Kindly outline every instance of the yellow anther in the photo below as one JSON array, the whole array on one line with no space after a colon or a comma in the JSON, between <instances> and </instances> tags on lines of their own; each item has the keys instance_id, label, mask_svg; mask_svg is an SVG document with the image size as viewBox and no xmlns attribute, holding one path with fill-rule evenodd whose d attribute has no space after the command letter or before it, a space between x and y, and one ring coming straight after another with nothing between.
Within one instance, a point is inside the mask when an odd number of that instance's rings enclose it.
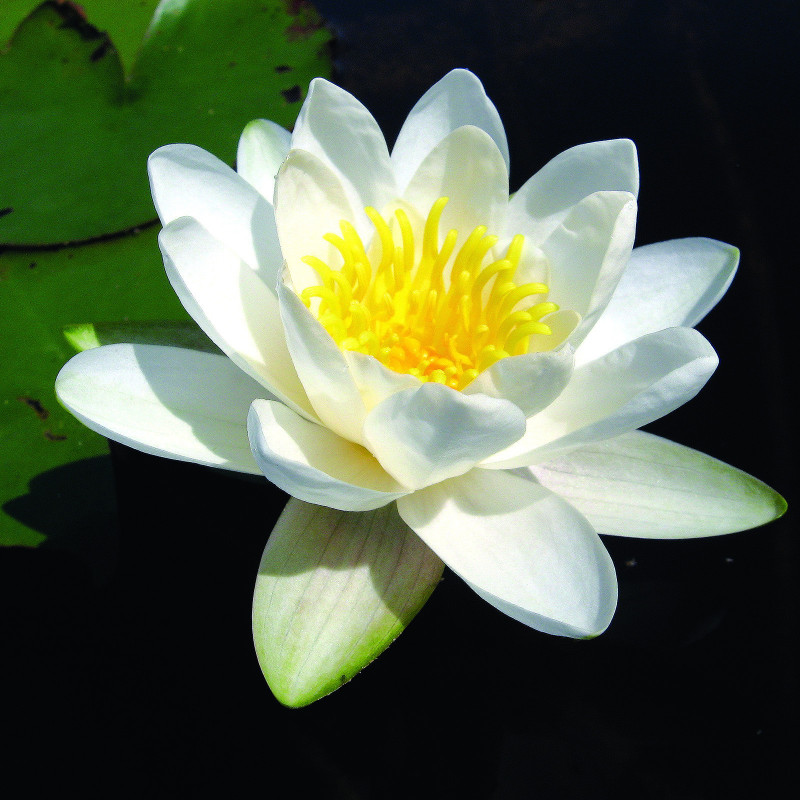
<instances>
[{"instance_id":1,"label":"yellow anther","mask_svg":"<svg viewBox=\"0 0 800 800\"><path fill-rule=\"evenodd\" d=\"M400 229L402 242L403 262L406 273L411 273L414 265L414 245L413 232L409 221L407 215L403 209L398 208L395 212L395 216L398 222Z\"/></svg>"},{"instance_id":2,"label":"yellow anther","mask_svg":"<svg viewBox=\"0 0 800 800\"><path fill-rule=\"evenodd\" d=\"M520 234L516 234L512 239L507 250L506 257L512 264L515 269L518 265L520 260L524 244L524 236Z\"/></svg>"},{"instance_id":3,"label":"yellow anther","mask_svg":"<svg viewBox=\"0 0 800 800\"><path fill-rule=\"evenodd\" d=\"M482 226L475 227L457 251L458 231L450 230L442 237L439 228L447 197L434 202L423 225L421 248L415 241L414 229L404 209L396 208L388 221L375 208L364 209L376 232L366 247L352 224L343 219L340 224L341 236L331 232L323 237L338 253L343 264L337 269L314 255L302 258L319 276L320 285L306 287L299 296L343 350L358 351L375 357L391 370L416 376L420 381L435 381L456 389L464 389L483 371L504 357L527 352L531 335L550 335L550 328L539 320L559 307L545 298L549 289L541 283L516 284L515 273L523 254L524 236L516 235L509 243L504 257L484 264L499 239ZM539 299L524 309L515 310L526 298ZM536 349L548 349L537 339Z\"/></svg>"},{"instance_id":4,"label":"yellow anther","mask_svg":"<svg viewBox=\"0 0 800 800\"><path fill-rule=\"evenodd\" d=\"M324 286L332 290L332 282L331 278L332 270L320 259L314 256L309 255L303 257L301 260L317 272Z\"/></svg>"},{"instance_id":5,"label":"yellow anther","mask_svg":"<svg viewBox=\"0 0 800 800\"><path fill-rule=\"evenodd\" d=\"M364 331L371 328L371 315L369 311L363 304L356 301L351 301L349 305L350 317L350 325L353 335L358 335Z\"/></svg>"},{"instance_id":6,"label":"yellow anther","mask_svg":"<svg viewBox=\"0 0 800 800\"><path fill-rule=\"evenodd\" d=\"M330 312L326 312L321 315L319 320L322 325L328 332L335 341L339 344L346 338L346 329L340 316Z\"/></svg>"},{"instance_id":7,"label":"yellow anther","mask_svg":"<svg viewBox=\"0 0 800 800\"><path fill-rule=\"evenodd\" d=\"M518 325L532 321L534 319L528 311L516 311L505 318L498 328L497 339L504 342L512 330Z\"/></svg>"},{"instance_id":8,"label":"yellow anther","mask_svg":"<svg viewBox=\"0 0 800 800\"><path fill-rule=\"evenodd\" d=\"M544 294L548 291L548 287L540 283L528 283L521 286L517 286L510 290L503 298L498 313L498 317L502 318L509 314L522 299L533 295L539 295Z\"/></svg>"},{"instance_id":9,"label":"yellow anther","mask_svg":"<svg viewBox=\"0 0 800 800\"><path fill-rule=\"evenodd\" d=\"M374 208L370 207L366 207L365 212L375 227L381 243L381 260L376 270L377 273L382 274L386 272L392 261L394 254L394 244L391 230L387 224Z\"/></svg>"},{"instance_id":10,"label":"yellow anther","mask_svg":"<svg viewBox=\"0 0 800 800\"><path fill-rule=\"evenodd\" d=\"M473 295L479 296L485 286L491 278L503 272L507 271L512 267L512 263L508 259L504 259L493 262L483 269L476 279L473 288Z\"/></svg>"},{"instance_id":11,"label":"yellow anther","mask_svg":"<svg viewBox=\"0 0 800 800\"><path fill-rule=\"evenodd\" d=\"M464 371L459 382L458 389L463 389L473 381L477 377L479 373L477 369L472 368Z\"/></svg>"},{"instance_id":12,"label":"yellow anther","mask_svg":"<svg viewBox=\"0 0 800 800\"><path fill-rule=\"evenodd\" d=\"M323 286L315 286L304 289L300 296L302 301L309 307L311 298L317 297L322 300L320 307L321 312L329 311L341 319L342 315L342 311L339 299L331 289Z\"/></svg>"},{"instance_id":13,"label":"yellow anther","mask_svg":"<svg viewBox=\"0 0 800 800\"><path fill-rule=\"evenodd\" d=\"M347 264L353 259L349 248L345 240L333 233L328 233L323 236L323 239L335 247L339 252L343 261L343 265Z\"/></svg>"},{"instance_id":14,"label":"yellow anther","mask_svg":"<svg viewBox=\"0 0 800 800\"><path fill-rule=\"evenodd\" d=\"M546 335L551 335L552 331L546 324L539 322L531 322L518 326L508 337L505 343L505 348L508 353L515 353L517 350L517 345L535 334ZM527 341L524 341L524 347L522 352L527 352Z\"/></svg>"},{"instance_id":15,"label":"yellow anther","mask_svg":"<svg viewBox=\"0 0 800 800\"><path fill-rule=\"evenodd\" d=\"M364 331L358 336L359 343L361 347L365 348L365 352L372 354L379 349L380 343L376 334L372 331Z\"/></svg>"},{"instance_id":16,"label":"yellow anther","mask_svg":"<svg viewBox=\"0 0 800 800\"><path fill-rule=\"evenodd\" d=\"M446 236L441 248L434 261L431 267L429 276L420 276L427 279L430 285L439 288L444 288L443 275L444 269L453 250L457 239L457 231L451 229Z\"/></svg>"},{"instance_id":17,"label":"yellow anther","mask_svg":"<svg viewBox=\"0 0 800 800\"><path fill-rule=\"evenodd\" d=\"M534 305L527 309L528 312L534 320L538 320L547 314L549 314L559 310L559 306L552 302L542 302Z\"/></svg>"},{"instance_id":18,"label":"yellow anther","mask_svg":"<svg viewBox=\"0 0 800 800\"><path fill-rule=\"evenodd\" d=\"M440 218L449 198L445 197L440 197L433 205L430 211L424 227L423 238L423 259L428 258L434 258L438 253L438 234Z\"/></svg>"},{"instance_id":19,"label":"yellow anther","mask_svg":"<svg viewBox=\"0 0 800 800\"><path fill-rule=\"evenodd\" d=\"M453 275L457 275L468 266L473 254L479 246L481 240L485 235L488 229L484 226L479 226L473 230L460 249L453 263L451 274L451 280Z\"/></svg>"},{"instance_id":20,"label":"yellow anther","mask_svg":"<svg viewBox=\"0 0 800 800\"><path fill-rule=\"evenodd\" d=\"M483 348L483 349L479 355L477 367L480 373L501 359L510 355L503 348L499 348L494 345L490 345Z\"/></svg>"}]
</instances>

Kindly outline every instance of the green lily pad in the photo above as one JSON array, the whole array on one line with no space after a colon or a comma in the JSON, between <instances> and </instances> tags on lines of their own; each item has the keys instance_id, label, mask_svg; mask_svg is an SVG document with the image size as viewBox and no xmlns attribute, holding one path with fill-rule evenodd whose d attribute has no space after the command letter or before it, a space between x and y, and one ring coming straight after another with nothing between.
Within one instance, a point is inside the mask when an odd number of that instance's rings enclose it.
<instances>
[{"instance_id":1,"label":"green lily pad","mask_svg":"<svg viewBox=\"0 0 800 800\"><path fill-rule=\"evenodd\" d=\"M78 5L78 10L88 14L94 27L110 36L126 70L130 68L160 0L83 0ZM36 0L3 0L3 13L0 17L0 49L7 43L20 23L37 5ZM58 0L62 5L67 0Z\"/></svg>"},{"instance_id":2,"label":"green lily pad","mask_svg":"<svg viewBox=\"0 0 800 800\"><path fill-rule=\"evenodd\" d=\"M91 473L96 483L104 469L109 482L110 464L96 461L88 473L84 460L109 453L105 439L87 429L57 403L53 385L59 369L74 352L62 333L64 327L92 315L102 319L188 319L165 276L157 243L157 225L138 234L78 247L36 252L8 251L0 255L0 295L4 311L0 318L0 362L3 371L0 386L0 449L5 467L0 474L0 544L38 545L48 538L71 537L79 529L71 517L63 515L64 503L73 492L89 491L95 504L98 492L81 477ZM57 468L60 479L47 480ZM49 487L53 495L42 499Z\"/></svg>"},{"instance_id":3,"label":"green lily pad","mask_svg":"<svg viewBox=\"0 0 800 800\"><path fill-rule=\"evenodd\" d=\"M121 11L109 12L106 4L85 3L89 22L70 3L43 3L23 20L0 57L0 162L0 242L17 245L36 245L82 241L130 229L155 218L145 167L148 153L169 142L193 142L232 164L240 131L252 118L265 117L290 128L312 77L330 74L329 33L310 4L285 0L161 0L127 75L115 42L89 21L122 32ZM119 38L128 57L135 51L129 33ZM141 19L131 30L140 30Z\"/></svg>"}]
</instances>

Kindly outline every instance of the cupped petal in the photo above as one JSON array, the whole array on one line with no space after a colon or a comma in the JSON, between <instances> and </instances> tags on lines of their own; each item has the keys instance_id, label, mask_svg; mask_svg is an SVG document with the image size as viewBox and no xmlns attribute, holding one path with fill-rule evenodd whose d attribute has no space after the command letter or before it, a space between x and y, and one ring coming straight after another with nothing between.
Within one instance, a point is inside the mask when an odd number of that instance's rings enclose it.
<instances>
[{"instance_id":1,"label":"cupped petal","mask_svg":"<svg viewBox=\"0 0 800 800\"><path fill-rule=\"evenodd\" d=\"M698 331L686 328L672 328L645 336L575 370L567 387L547 409L528 420L526 433L519 441L483 462L482 466L505 469L540 463L559 451L610 438L648 424L682 405L696 395L719 364L715 351Z\"/></svg>"},{"instance_id":2,"label":"cupped petal","mask_svg":"<svg viewBox=\"0 0 800 800\"><path fill-rule=\"evenodd\" d=\"M408 488L416 489L466 472L479 461L503 449L523 435L525 428L525 419L521 410L510 402L477 394L469 396L438 383L429 382L414 389L406 389L391 395L369 412L364 423L365 443L387 472Z\"/></svg>"},{"instance_id":3,"label":"cupped petal","mask_svg":"<svg viewBox=\"0 0 800 800\"><path fill-rule=\"evenodd\" d=\"M292 147L310 152L324 161L340 178L351 204L360 212L366 205L380 209L397 195L394 173L384 137L377 123L369 111L351 94L323 78L316 78L311 82L308 94L299 114L292 136Z\"/></svg>"},{"instance_id":4,"label":"cupped petal","mask_svg":"<svg viewBox=\"0 0 800 800\"><path fill-rule=\"evenodd\" d=\"M398 500L399 515L439 557L486 601L518 621L545 633L581 638L598 635L609 625L616 606L617 586L613 563L590 523L568 503L541 485L512 473L475 470L457 478L427 488Z\"/></svg>"},{"instance_id":5,"label":"cupped petal","mask_svg":"<svg viewBox=\"0 0 800 800\"><path fill-rule=\"evenodd\" d=\"M413 389L420 385L420 379L406 373L399 373L389 369L374 357L357 351L345 351L344 356L356 385L360 391L366 410L369 411L389 396L405 389Z\"/></svg>"},{"instance_id":6,"label":"cupped petal","mask_svg":"<svg viewBox=\"0 0 800 800\"><path fill-rule=\"evenodd\" d=\"M163 146L151 154L148 160L148 169L153 199L161 221L165 225L178 218L186 216L194 217L216 238L225 244L250 266L258 271L267 285L274 285L283 262L276 230L274 211L270 202L242 177L216 157L196 146L185 144Z\"/></svg>"},{"instance_id":7,"label":"cupped petal","mask_svg":"<svg viewBox=\"0 0 800 800\"><path fill-rule=\"evenodd\" d=\"M412 109L403 125L392 150L391 159L394 167L399 189L402 193L426 156L447 136L459 127L470 125L482 129L493 139L506 164L506 171L510 172L510 165L508 145L501 119L494 105L486 95L483 85L473 73L463 69L455 69L447 74L424 94Z\"/></svg>"},{"instance_id":8,"label":"cupped petal","mask_svg":"<svg viewBox=\"0 0 800 800\"><path fill-rule=\"evenodd\" d=\"M291 133L281 126L269 120L256 119L246 125L240 137L237 152L237 172L255 188L272 204L276 175L291 146Z\"/></svg>"},{"instance_id":9,"label":"cupped petal","mask_svg":"<svg viewBox=\"0 0 800 800\"><path fill-rule=\"evenodd\" d=\"M529 353L505 358L498 361L478 375L476 379L463 390L468 395L479 393L494 397L508 400L518 407L527 418L549 406L566 386L572 373L573 363L573 354L571 348L567 346L554 351Z\"/></svg>"},{"instance_id":10,"label":"cupped petal","mask_svg":"<svg viewBox=\"0 0 800 800\"><path fill-rule=\"evenodd\" d=\"M508 195L508 173L505 161L496 144L489 134L474 126L462 126L446 136L421 162L402 197L423 215L427 215L435 201L444 196L450 199L441 217L440 232L442 238L451 228L458 231L457 245L461 245L477 226L487 226L489 234L499 235L503 232Z\"/></svg>"},{"instance_id":11,"label":"cupped petal","mask_svg":"<svg viewBox=\"0 0 800 800\"><path fill-rule=\"evenodd\" d=\"M235 364L261 383L272 393L307 417L315 416L293 364L287 348L276 295L238 256L217 240L193 218L186 217L172 221L160 232L159 241L168 277L182 304L213 342L228 355Z\"/></svg>"},{"instance_id":12,"label":"cupped petal","mask_svg":"<svg viewBox=\"0 0 800 800\"><path fill-rule=\"evenodd\" d=\"M268 396L261 385L244 374L226 357L194 350L152 345L115 344L91 349L74 356L61 370L56 380L56 393L61 403L87 427L109 438L151 454L254 474L260 472L250 451L246 425L248 410L254 399Z\"/></svg>"},{"instance_id":13,"label":"cupped petal","mask_svg":"<svg viewBox=\"0 0 800 800\"><path fill-rule=\"evenodd\" d=\"M261 560L253 600L253 638L259 662L271 690L282 704L292 707L304 706L341 687L396 639L422 607L442 577L443 563L399 517L393 505L369 512L344 512L305 503L291 498L271 534Z\"/></svg>"},{"instance_id":14,"label":"cupped petal","mask_svg":"<svg viewBox=\"0 0 800 800\"><path fill-rule=\"evenodd\" d=\"M685 238L635 248L608 305L576 353L576 363L585 363L606 353L625 343L648 333L670 327L693 327L712 309L727 290L736 272L739 260L739 250L730 245L707 238Z\"/></svg>"},{"instance_id":15,"label":"cupped petal","mask_svg":"<svg viewBox=\"0 0 800 800\"><path fill-rule=\"evenodd\" d=\"M267 479L288 493L304 501L347 511L363 511L380 507L403 495L407 491L385 472L373 456L362 447L338 436L327 428L306 420L277 401L255 400L248 416L247 428L254 457Z\"/></svg>"},{"instance_id":16,"label":"cupped petal","mask_svg":"<svg viewBox=\"0 0 800 800\"><path fill-rule=\"evenodd\" d=\"M320 284L320 276L301 259L306 256L315 256L333 268L337 268L342 259L335 247L322 238L329 233L340 235L340 221L345 220L354 223L355 212L336 173L313 153L301 150L291 150L282 166L276 179L275 210L277 229L281 248L296 291Z\"/></svg>"},{"instance_id":17,"label":"cupped petal","mask_svg":"<svg viewBox=\"0 0 800 800\"><path fill-rule=\"evenodd\" d=\"M629 192L599 192L585 198L571 209L564 220L540 246L550 263L550 299L562 308L574 311L581 315L581 322L570 338L570 342L575 348L589 332L606 306L621 277L630 256L635 235L636 201Z\"/></svg>"},{"instance_id":18,"label":"cupped petal","mask_svg":"<svg viewBox=\"0 0 800 800\"><path fill-rule=\"evenodd\" d=\"M351 374L343 354L330 335L291 289L282 283L278 287L280 312L284 327L287 345L297 372L312 406L321 421L334 432L353 442L363 443L363 425L366 414L364 402Z\"/></svg>"},{"instance_id":19,"label":"cupped petal","mask_svg":"<svg viewBox=\"0 0 800 800\"><path fill-rule=\"evenodd\" d=\"M628 139L618 139L577 145L559 154L528 180L515 194L509 203L508 218L508 232L512 235L520 230L537 242L544 241L564 220L572 207L591 194L602 191L622 191L637 196L639 187L638 160L635 145Z\"/></svg>"},{"instance_id":20,"label":"cupped petal","mask_svg":"<svg viewBox=\"0 0 800 800\"><path fill-rule=\"evenodd\" d=\"M642 538L676 539L712 536L750 529L765 524L782 515L786 509L786 501L766 484L738 469L693 449L641 431L633 431L605 441L590 444L531 467L530 471L540 483L564 498L584 515L599 533Z\"/></svg>"}]
</instances>

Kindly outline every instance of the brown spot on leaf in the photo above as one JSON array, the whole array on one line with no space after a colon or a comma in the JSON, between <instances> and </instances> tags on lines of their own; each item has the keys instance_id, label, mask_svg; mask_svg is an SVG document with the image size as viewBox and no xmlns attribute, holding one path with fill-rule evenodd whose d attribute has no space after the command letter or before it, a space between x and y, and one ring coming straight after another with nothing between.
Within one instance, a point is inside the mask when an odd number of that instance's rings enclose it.
<instances>
[{"instance_id":1,"label":"brown spot on leaf","mask_svg":"<svg viewBox=\"0 0 800 800\"><path fill-rule=\"evenodd\" d=\"M100 38L108 38L105 34L101 32L87 21L86 14L82 8L73 2L50 2L46 4L49 5L58 13L63 22L58 26L62 29L74 29L84 41L89 41Z\"/></svg>"},{"instance_id":2,"label":"brown spot on leaf","mask_svg":"<svg viewBox=\"0 0 800 800\"><path fill-rule=\"evenodd\" d=\"M112 45L109 39L105 39L91 54L90 57L90 61L94 63L102 58L108 52L112 49Z\"/></svg>"},{"instance_id":3,"label":"brown spot on leaf","mask_svg":"<svg viewBox=\"0 0 800 800\"><path fill-rule=\"evenodd\" d=\"M16 399L32 409L36 414L39 419L44 420L49 417L49 411L45 409L39 400L28 396L20 396Z\"/></svg>"},{"instance_id":4,"label":"brown spot on leaf","mask_svg":"<svg viewBox=\"0 0 800 800\"><path fill-rule=\"evenodd\" d=\"M287 13L295 18L286 30L287 40L291 42L308 38L324 26L321 17L314 7L306 0L285 0L286 9Z\"/></svg>"},{"instance_id":5,"label":"brown spot on leaf","mask_svg":"<svg viewBox=\"0 0 800 800\"><path fill-rule=\"evenodd\" d=\"M37 262L35 261L33 261L28 264L28 268L31 269L35 269L37 266Z\"/></svg>"},{"instance_id":6,"label":"brown spot on leaf","mask_svg":"<svg viewBox=\"0 0 800 800\"><path fill-rule=\"evenodd\" d=\"M83 18L86 19L87 17L86 13L83 7L77 3L76 3L71 0L55 0L60 5L65 5L69 6Z\"/></svg>"},{"instance_id":7,"label":"brown spot on leaf","mask_svg":"<svg viewBox=\"0 0 800 800\"><path fill-rule=\"evenodd\" d=\"M298 84L288 89L281 90L281 94L288 103L295 103L299 102L302 98L301 90Z\"/></svg>"},{"instance_id":8,"label":"brown spot on leaf","mask_svg":"<svg viewBox=\"0 0 800 800\"><path fill-rule=\"evenodd\" d=\"M55 434L49 430L45 430L43 434L46 439L50 441L63 441L67 439L67 436L62 434Z\"/></svg>"},{"instance_id":9,"label":"brown spot on leaf","mask_svg":"<svg viewBox=\"0 0 800 800\"><path fill-rule=\"evenodd\" d=\"M275 71L278 73L284 73L289 72L293 69L290 65L282 64L275 67Z\"/></svg>"},{"instance_id":10,"label":"brown spot on leaf","mask_svg":"<svg viewBox=\"0 0 800 800\"><path fill-rule=\"evenodd\" d=\"M286 10L289 15L298 15L301 11L309 8L310 4L307 0L286 0Z\"/></svg>"},{"instance_id":11,"label":"brown spot on leaf","mask_svg":"<svg viewBox=\"0 0 800 800\"><path fill-rule=\"evenodd\" d=\"M13 207L9 206L10 207L0 208L0 218L9 214L13 212Z\"/></svg>"}]
</instances>

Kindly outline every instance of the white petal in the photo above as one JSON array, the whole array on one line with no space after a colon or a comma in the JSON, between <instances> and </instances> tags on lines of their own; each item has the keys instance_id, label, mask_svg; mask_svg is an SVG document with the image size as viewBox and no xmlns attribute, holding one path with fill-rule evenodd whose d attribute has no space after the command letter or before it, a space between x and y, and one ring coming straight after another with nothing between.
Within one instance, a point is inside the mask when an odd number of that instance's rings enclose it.
<instances>
[{"instance_id":1,"label":"white petal","mask_svg":"<svg viewBox=\"0 0 800 800\"><path fill-rule=\"evenodd\" d=\"M313 418L314 414L298 377L287 348L277 300L273 288L268 286L237 256L214 238L193 218L180 218L171 222L160 232L159 241L168 277L183 305L208 336L242 369L302 414Z\"/></svg>"},{"instance_id":2,"label":"white petal","mask_svg":"<svg viewBox=\"0 0 800 800\"><path fill-rule=\"evenodd\" d=\"M276 231L274 212L270 203L242 177L214 156L198 147L186 144L164 146L152 153L147 162L154 203L164 226L178 217L193 216L216 238L225 244L254 269L258 270L265 283L274 285L283 262Z\"/></svg>"},{"instance_id":3,"label":"white petal","mask_svg":"<svg viewBox=\"0 0 800 800\"><path fill-rule=\"evenodd\" d=\"M508 215L508 233L524 232L537 242L541 242L562 223L572 207L584 198L598 191L622 191L637 196L639 186L638 161L634 143L624 138L578 145L559 154L528 180L510 200Z\"/></svg>"},{"instance_id":4,"label":"white petal","mask_svg":"<svg viewBox=\"0 0 800 800\"><path fill-rule=\"evenodd\" d=\"M767 485L744 472L695 450L641 431L633 431L614 438L582 447L530 468L534 476L545 486L566 499L585 516L599 533L644 538L691 538L731 533L762 525L780 516L786 509L786 502Z\"/></svg>"},{"instance_id":5,"label":"white petal","mask_svg":"<svg viewBox=\"0 0 800 800\"><path fill-rule=\"evenodd\" d=\"M291 150L279 172L275 194L275 210L278 233L283 254L297 292L320 283L319 275L301 260L304 256L315 256L333 268L338 269L342 259L335 248L322 238L327 233L341 234L339 222L343 220L354 221L354 212L338 177L324 162L311 153L300 150Z\"/></svg>"},{"instance_id":6,"label":"white petal","mask_svg":"<svg viewBox=\"0 0 800 800\"><path fill-rule=\"evenodd\" d=\"M305 389L310 402L322 422L333 431L353 442L363 442L363 425L366 414L364 403L341 351L328 333L292 290L281 283L278 288L280 311L284 326L288 348L299 377Z\"/></svg>"},{"instance_id":7,"label":"white petal","mask_svg":"<svg viewBox=\"0 0 800 800\"><path fill-rule=\"evenodd\" d=\"M606 306L629 259L635 235L636 203L632 195L625 192L599 192L584 199L570 210L566 217L541 246L550 263L550 299L564 309L574 311L581 315L582 321L570 338L570 342L574 347L584 338Z\"/></svg>"},{"instance_id":8,"label":"white petal","mask_svg":"<svg viewBox=\"0 0 800 800\"><path fill-rule=\"evenodd\" d=\"M260 472L251 454L246 427L248 409L254 399L268 396L263 387L243 373L226 357L193 350L151 345L116 344L91 349L74 356L61 370L56 381L56 392L61 403L89 428L107 437L147 453L255 474Z\"/></svg>"},{"instance_id":9,"label":"white petal","mask_svg":"<svg viewBox=\"0 0 800 800\"><path fill-rule=\"evenodd\" d=\"M443 238L450 229L457 229L459 236L458 245L462 244L475 227L485 225L489 234L500 235L503 231L508 195L508 174L505 162L493 139L488 134L476 127L466 126L455 130L444 139L425 157L412 178L402 197L425 217L435 201L443 196L450 198L441 218L440 237Z\"/></svg>"},{"instance_id":10,"label":"white petal","mask_svg":"<svg viewBox=\"0 0 800 800\"><path fill-rule=\"evenodd\" d=\"M368 411L391 395L401 390L418 387L420 383L419 379L409 374L398 373L389 369L374 357L357 351L345 351L344 355L352 376L360 392L365 406Z\"/></svg>"},{"instance_id":11,"label":"white petal","mask_svg":"<svg viewBox=\"0 0 800 800\"><path fill-rule=\"evenodd\" d=\"M248 417L248 431L254 456L266 478L285 491L305 501L343 510L360 511L382 507L406 492L384 471L372 455L363 448L338 436L327 428L306 420L278 402L257 400L253 404Z\"/></svg>"},{"instance_id":12,"label":"white petal","mask_svg":"<svg viewBox=\"0 0 800 800\"><path fill-rule=\"evenodd\" d=\"M481 83L473 73L457 68L446 75L425 93L410 112L396 140L391 157L394 166L399 188L402 193L426 155L438 145L440 141L457 128L468 125L480 128L491 136L505 161L506 171L510 170L509 153L505 132L499 115L494 105L488 98Z\"/></svg>"},{"instance_id":13,"label":"white petal","mask_svg":"<svg viewBox=\"0 0 800 800\"><path fill-rule=\"evenodd\" d=\"M379 209L397 195L394 174L385 140L379 126L370 113L357 99L341 88L321 78L311 81L308 95L299 114L292 137L292 147L310 152L324 161L340 178L351 204L359 211L365 206L373 206Z\"/></svg>"},{"instance_id":14,"label":"white petal","mask_svg":"<svg viewBox=\"0 0 800 800\"><path fill-rule=\"evenodd\" d=\"M294 707L304 706L340 687L395 640L424 604L442 576L443 563L399 517L393 505L375 511L358 513L342 512L290 499L270 536L260 564L253 601L253 634L258 660L273 693L283 704Z\"/></svg>"},{"instance_id":15,"label":"white petal","mask_svg":"<svg viewBox=\"0 0 800 800\"><path fill-rule=\"evenodd\" d=\"M291 133L280 125L266 119L256 119L246 125L240 137L237 152L237 172L254 187L271 203L273 199L275 178L279 168L289 151L291 143Z\"/></svg>"},{"instance_id":16,"label":"white petal","mask_svg":"<svg viewBox=\"0 0 800 800\"><path fill-rule=\"evenodd\" d=\"M516 441L525 431L525 420L521 410L509 402L478 394L469 396L438 383L425 383L415 389L407 389L390 396L368 414L364 426L366 444L385 469L408 488L418 488L464 473L479 461Z\"/></svg>"},{"instance_id":17,"label":"white petal","mask_svg":"<svg viewBox=\"0 0 800 800\"><path fill-rule=\"evenodd\" d=\"M730 245L710 239L690 238L663 242L635 248L609 303L594 327L576 352L576 361L583 364L629 341L651 332L670 327L693 327L712 309L727 290L735 274L739 259L739 251Z\"/></svg>"},{"instance_id":18,"label":"white petal","mask_svg":"<svg viewBox=\"0 0 800 800\"><path fill-rule=\"evenodd\" d=\"M496 362L482 373L463 390L466 395L480 393L493 397L509 400L522 410L523 414L527 417L539 412L555 400L567 384L572 373L573 357L571 348L563 347L556 351L531 353L504 358Z\"/></svg>"},{"instance_id":19,"label":"white petal","mask_svg":"<svg viewBox=\"0 0 800 800\"><path fill-rule=\"evenodd\" d=\"M617 588L613 563L589 522L566 502L538 484L510 473L475 470L463 476L398 499L398 510L402 518L451 569L462 577L480 596L511 617L545 633L575 637L589 637L601 633L610 622L616 606Z\"/></svg>"},{"instance_id":20,"label":"white petal","mask_svg":"<svg viewBox=\"0 0 800 800\"><path fill-rule=\"evenodd\" d=\"M716 368L718 361L715 351L702 335L693 329L672 328L645 336L575 370L568 386L548 408L528 420L526 435L505 451L486 460L482 466L504 469L540 463L559 451L606 439L648 424L682 405L696 395Z\"/></svg>"}]
</instances>

